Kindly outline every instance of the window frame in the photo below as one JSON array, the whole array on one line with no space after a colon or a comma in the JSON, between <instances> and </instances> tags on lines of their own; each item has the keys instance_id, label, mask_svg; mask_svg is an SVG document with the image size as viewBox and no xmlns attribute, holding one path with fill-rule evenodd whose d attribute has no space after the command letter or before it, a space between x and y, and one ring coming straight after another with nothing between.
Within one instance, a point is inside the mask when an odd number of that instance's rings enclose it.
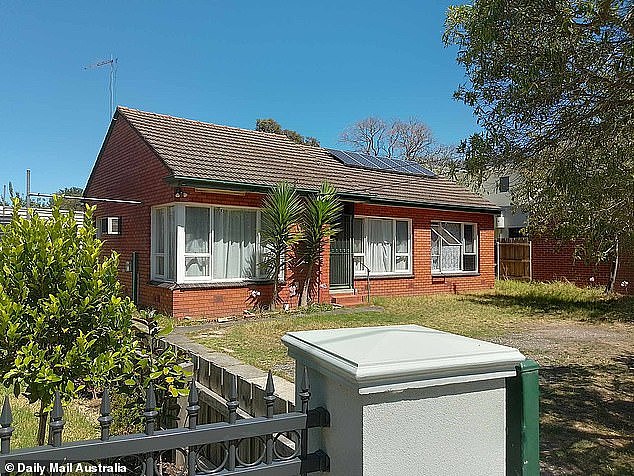
<instances>
[{"instance_id":1,"label":"window frame","mask_svg":"<svg viewBox=\"0 0 634 476\"><path fill-rule=\"evenodd\" d=\"M401 217L393 217L366 215L353 215L352 237L353 267L354 279L361 278L368 276L367 270L357 271L354 266L355 258L362 257L364 265L367 265L367 258L366 253L368 249L367 220L390 220L392 223L392 247L391 266L394 271L384 272L374 272L370 271L369 276L374 277L413 276L413 227L411 218ZM396 223L400 221L407 223L408 234L407 236L408 252L397 252L397 246ZM363 252L354 252L354 220L360 219L362 223L362 246ZM398 257L406 257L408 258L408 267L404 270L396 270L396 261Z\"/></svg>"},{"instance_id":2,"label":"window frame","mask_svg":"<svg viewBox=\"0 0 634 476\"><path fill-rule=\"evenodd\" d=\"M116 236L121 234L121 218L117 216L107 216L98 218L98 226L97 228L98 232L98 236L109 235ZM115 225L116 223L116 231L114 231ZM105 225L105 232L104 229L104 223Z\"/></svg>"},{"instance_id":3,"label":"window frame","mask_svg":"<svg viewBox=\"0 0 634 476\"><path fill-rule=\"evenodd\" d=\"M445 220L433 220L430 225L430 263L432 276L467 275L479 275L479 231L478 224L473 222L464 222ZM439 236L440 240L439 245L439 254L433 254L433 233L437 232L433 229L434 225L441 225L448 224L460 225L460 270L449 270L443 271L442 266L442 237ZM464 232L465 226L472 226L473 234L473 252L466 252L465 232ZM475 270L464 270L464 256L475 256ZM434 270L433 259L437 255L440 268Z\"/></svg>"}]
</instances>

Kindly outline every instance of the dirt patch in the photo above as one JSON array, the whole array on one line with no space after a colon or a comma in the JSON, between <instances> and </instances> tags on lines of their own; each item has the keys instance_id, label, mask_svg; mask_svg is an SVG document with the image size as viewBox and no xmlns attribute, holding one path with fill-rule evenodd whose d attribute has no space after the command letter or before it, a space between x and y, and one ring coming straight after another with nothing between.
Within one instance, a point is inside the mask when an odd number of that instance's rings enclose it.
<instances>
[{"instance_id":1,"label":"dirt patch","mask_svg":"<svg viewBox=\"0 0 634 476\"><path fill-rule=\"evenodd\" d=\"M540 364L541 448L542 475L588 474L634 475L634 325L621 323L595 324L566 321L531 323L495 340L500 343L518 348L528 357L535 359Z\"/></svg>"},{"instance_id":2,"label":"dirt patch","mask_svg":"<svg viewBox=\"0 0 634 476\"><path fill-rule=\"evenodd\" d=\"M601 324L595 324L571 321L537 322L529 325L522 325L519 330L493 340L502 344L518 348L529 357L534 359L542 366L569 364L587 365L610 362L617 358L621 358L634 354L634 325L621 323Z\"/></svg>"}]
</instances>

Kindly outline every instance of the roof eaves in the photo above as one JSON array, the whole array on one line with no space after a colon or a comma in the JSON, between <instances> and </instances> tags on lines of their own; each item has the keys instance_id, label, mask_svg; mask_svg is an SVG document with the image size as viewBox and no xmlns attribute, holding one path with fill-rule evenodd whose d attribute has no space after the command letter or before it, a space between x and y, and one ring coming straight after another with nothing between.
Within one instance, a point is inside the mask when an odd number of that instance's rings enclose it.
<instances>
[{"instance_id":1,"label":"roof eaves","mask_svg":"<svg viewBox=\"0 0 634 476\"><path fill-rule=\"evenodd\" d=\"M438 210L457 211L463 211L490 214L500 214L501 208L494 206L484 206L464 204L458 204L438 203L422 201L395 200L374 198L369 195L346 192L339 195L345 200L357 201L379 205L434 209ZM211 188L230 191L243 191L261 193L267 193L272 186L206 179L176 175L167 178L168 183L178 186L187 186L203 188ZM317 189L301 188L296 189L301 193L308 193L315 192Z\"/></svg>"}]
</instances>

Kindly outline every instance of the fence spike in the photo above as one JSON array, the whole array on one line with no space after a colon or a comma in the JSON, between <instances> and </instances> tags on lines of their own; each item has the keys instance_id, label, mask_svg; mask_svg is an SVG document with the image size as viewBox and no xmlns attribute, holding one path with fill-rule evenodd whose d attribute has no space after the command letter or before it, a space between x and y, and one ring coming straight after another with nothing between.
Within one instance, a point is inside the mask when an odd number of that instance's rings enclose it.
<instances>
[{"instance_id":1,"label":"fence spike","mask_svg":"<svg viewBox=\"0 0 634 476\"><path fill-rule=\"evenodd\" d=\"M54 403L53 408L51 412L51 419L57 421L61 420L63 418L64 414L63 408L61 402L61 396L59 391L56 391L54 397Z\"/></svg>"},{"instance_id":2,"label":"fence spike","mask_svg":"<svg viewBox=\"0 0 634 476\"><path fill-rule=\"evenodd\" d=\"M62 445L62 434L65 423L63 419L64 413L61 401L61 396L59 391L55 391L54 404L50 416L50 444L56 447Z\"/></svg>"},{"instance_id":3,"label":"fence spike","mask_svg":"<svg viewBox=\"0 0 634 476\"><path fill-rule=\"evenodd\" d=\"M11 425L13 421L12 410L10 404L9 397L6 395L0 416L0 454L8 454L10 451L10 441L14 429Z\"/></svg>"},{"instance_id":4,"label":"fence spike","mask_svg":"<svg viewBox=\"0 0 634 476\"><path fill-rule=\"evenodd\" d=\"M8 396L5 396L3 407L0 416L0 427L5 428L10 427L13 421L12 411L9 398Z\"/></svg>"},{"instance_id":5,"label":"fence spike","mask_svg":"<svg viewBox=\"0 0 634 476\"><path fill-rule=\"evenodd\" d=\"M274 382L274 381L271 370L268 371L267 381L265 389L265 393L268 395L273 395L275 391Z\"/></svg>"},{"instance_id":6,"label":"fence spike","mask_svg":"<svg viewBox=\"0 0 634 476\"><path fill-rule=\"evenodd\" d=\"M100 414L103 416L109 415L111 411L111 405L108 388L104 388L100 409Z\"/></svg>"},{"instance_id":7,"label":"fence spike","mask_svg":"<svg viewBox=\"0 0 634 476\"><path fill-rule=\"evenodd\" d=\"M101 430L101 440L104 441L108 440L110 435L110 427L114 418L110 415L111 411L111 405L108 388L104 388L100 409L100 416L98 420Z\"/></svg>"},{"instance_id":8,"label":"fence spike","mask_svg":"<svg viewBox=\"0 0 634 476\"><path fill-rule=\"evenodd\" d=\"M236 375L231 375L231 382L227 402L227 406L229 413L229 423L235 423L237 418L236 413L239 403L237 399L238 398L237 387L237 379Z\"/></svg>"},{"instance_id":9,"label":"fence spike","mask_svg":"<svg viewBox=\"0 0 634 476\"><path fill-rule=\"evenodd\" d=\"M300 386L301 386L301 390L298 395L300 396L302 409L301 408L302 413L308 413L308 403L311 395L309 378L308 373L308 369L304 365L302 378Z\"/></svg>"},{"instance_id":10,"label":"fence spike","mask_svg":"<svg viewBox=\"0 0 634 476\"><path fill-rule=\"evenodd\" d=\"M274 382L271 370L269 370L265 390L265 396L264 398L266 406L266 415L269 419L273 417L273 408L276 397L274 395L275 390L274 386Z\"/></svg>"},{"instance_id":11,"label":"fence spike","mask_svg":"<svg viewBox=\"0 0 634 476\"><path fill-rule=\"evenodd\" d=\"M145 410L148 411L154 411L156 408L156 397L153 384L154 383L150 382L147 388L146 393L146 397Z\"/></svg>"},{"instance_id":12,"label":"fence spike","mask_svg":"<svg viewBox=\"0 0 634 476\"><path fill-rule=\"evenodd\" d=\"M198 414L200 409L199 402L198 389L193 375L192 377L188 399L188 405L186 409L188 418L188 425L190 429L195 429L197 425Z\"/></svg>"},{"instance_id":13,"label":"fence spike","mask_svg":"<svg viewBox=\"0 0 634 476\"><path fill-rule=\"evenodd\" d=\"M308 392L310 389L310 383L309 379L308 370L306 366L303 366L303 371L301 383L301 390L304 392Z\"/></svg>"},{"instance_id":14,"label":"fence spike","mask_svg":"<svg viewBox=\"0 0 634 476\"><path fill-rule=\"evenodd\" d=\"M237 419L237 409L239 405L237 387L237 375L232 374L227 404L228 412L228 424L235 424ZM229 440L228 445L227 460L225 466L227 470L234 471L236 466L236 462L237 440Z\"/></svg>"},{"instance_id":15,"label":"fence spike","mask_svg":"<svg viewBox=\"0 0 634 476\"><path fill-rule=\"evenodd\" d=\"M145 410L143 414L145 418L145 433L148 435L153 435L155 428L155 423L158 412L156 409L156 397L153 384L154 383L150 382L147 389L146 393L146 397Z\"/></svg>"}]
</instances>

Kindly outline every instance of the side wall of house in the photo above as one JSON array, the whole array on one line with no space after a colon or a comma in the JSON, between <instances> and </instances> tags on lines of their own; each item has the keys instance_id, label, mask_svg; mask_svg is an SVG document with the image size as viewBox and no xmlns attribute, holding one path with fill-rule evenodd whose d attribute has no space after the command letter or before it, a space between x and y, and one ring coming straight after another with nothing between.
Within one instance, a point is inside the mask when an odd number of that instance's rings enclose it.
<instances>
[{"instance_id":1,"label":"side wall of house","mask_svg":"<svg viewBox=\"0 0 634 476\"><path fill-rule=\"evenodd\" d=\"M474 291L492 288L495 282L494 267L494 217L490 214L448 211L399 207L390 207L365 204L355 204L354 215L407 218L412 220L413 275L406 277L370 278L371 294L375 296L397 296ZM472 275L439 277L431 274L431 223L435 221L447 221L476 223L478 230L479 262L479 273ZM366 295L366 280L358 277L355 281L355 287L359 294Z\"/></svg>"},{"instance_id":2,"label":"side wall of house","mask_svg":"<svg viewBox=\"0 0 634 476\"><path fill-rule=\"evenodd\" d=\"M112 216L121 218L121 229L119 235L102 235L104 255L114 251L119 253L119 277L126 293L131 295L132 275L125 270L125 263L131 261L133 252L137 252L139 259L139 296L141 305L155 308L162 312L172 313L172 292L168 289L148 285L150 278L150 228L151 206L171 201L173 196L173 191L164 180L170 172L160 161L151 149L123 117L118 116L107 138L86 190L86 196L99 198L133 200L143 202L139 205L98 202L95 218Z\"/></svg>"},{"instance_id":3,"label":"side wall of house","mask_svg":"<svg viewBox=\"0 0 634 476\"><path fill-rule=\"evenodd\" d=\"M610 265L606 263L598 265L589 265L580 260L574 258L575 243L549 239L533 239L532 244L532 266L533 280L546 282L553 281L569 281L581 287L592 286L605 286L608 281L610 270ZM615 291L623 293L634 294L634 256L630 253L621 256ZM628 286L620 286L623 282L628 282Z\"/></svg>"}]
</instances>

